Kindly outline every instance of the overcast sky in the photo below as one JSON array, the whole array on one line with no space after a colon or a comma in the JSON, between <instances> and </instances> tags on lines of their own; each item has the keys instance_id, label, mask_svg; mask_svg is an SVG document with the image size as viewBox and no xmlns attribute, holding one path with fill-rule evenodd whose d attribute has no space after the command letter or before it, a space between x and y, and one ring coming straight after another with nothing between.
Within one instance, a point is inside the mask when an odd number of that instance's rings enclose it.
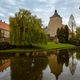
<instances>
[{"instance_id":1,"label":"overcast sky","mask_svg":"<svg viewBox=\"0 0 80 80\"><path fill-rule=\"evenodd\" d=\"M77 24L80 24L80 12L79 8L80 4L80 0L0 0L0 19L1 19L6 22L9 23L9 16L14 16L14 13L20 10L19 9L19 8L23 8L27 9L31 11L33 15L35 15L42 19L43 23L43 25L47 26L48 25L50 16L52 16L54 13L55 9L59 10L58 11L58 12L62 18L63 22L63 24L68 24L69 18L70 15L73 14L75 18Z\"/></svg>"}]
</instances>

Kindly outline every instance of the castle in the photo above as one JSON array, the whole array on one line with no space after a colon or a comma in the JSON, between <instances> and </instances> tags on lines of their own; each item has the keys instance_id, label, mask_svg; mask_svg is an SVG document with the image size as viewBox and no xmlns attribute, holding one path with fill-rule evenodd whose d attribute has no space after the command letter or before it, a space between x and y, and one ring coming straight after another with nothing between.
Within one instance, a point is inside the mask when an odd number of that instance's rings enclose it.
<instances>
[{"instance_id":1,"label":"castle","mask_svg":"<svg viewBox=\"0 0 80 80\"><path fill-rule=\"evenodd\" d=\"M50 37L55 38L57 34L55 33L57 33L57 29L62 27L63 26L62 21L62 17L58 14L57 10L55 10L54 15L50 17L50 19L47 29L47 33L49 36Z\"/></svg>"},{"instance_id":2,"label":"castle","mask_svg":"<svg viewBox=\"0 0 80 80\"><path fill-rule=\"evenodd\" d=\"M1 20L0 21L0 42L5 42L9 41L9 37L10 31L9 33L10 29L9 24L6 23Z\"/></svg>"}]
</instances>

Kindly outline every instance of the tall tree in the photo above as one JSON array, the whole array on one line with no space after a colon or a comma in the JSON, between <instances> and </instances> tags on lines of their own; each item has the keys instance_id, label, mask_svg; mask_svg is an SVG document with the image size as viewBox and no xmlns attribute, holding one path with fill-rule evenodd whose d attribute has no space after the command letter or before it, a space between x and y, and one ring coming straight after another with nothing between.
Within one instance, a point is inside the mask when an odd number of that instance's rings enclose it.
<instances>
[{"instance_id":1,"label":"tall tree","mask_svg":"<svg viewBox=\"0 0 80 80\"><path fill-rule=\"evenodd\" d=\"M72 39L73 37L74 31L74 27L76 27L76 24L73 14L71 14L69 20L68 24L71 29L72 35Z\"/></svg>"},{"instance_id":2,"label":"tall tree","mask_svg":"<svg viewBox=\"0 0 80 80\"><path fill-rule=\"evenodd\" d=\"M17 46L22 45L27 45L38 44L47 43L47 37L45 33L41 27L42 26L41 21L41 19L39 19L35 16L31 15L31 12L27 10L21 9L20 8L19 12L15 13L15 16L14 17L10 17L10 21L9 19L10 23L10 43L13 45L19 45Z\"/></svg>"},{"instance_id":3,"label":"tall tree","mask_svg":"<svg viewBox=\"0 0 80 80\"><path fill-rule=\"evenodd\" d=\"M67 25L65 25L64 33L66 34L64 34L65 36L64 35L65 42L68 42L69 36L69 29Z\"/></svg>"},{"instance_id":4,"label":"tall tree","mask_svg":"<svg viewBox=\"0 0 80 80\"><path fill-rule=\"evenodd\" d=\"M62 27L57 29L57 35L59 42L63 43L67 43L68 41L69 33L69 29L67 25L66 25Z\"/></svg>"}]
</instances>

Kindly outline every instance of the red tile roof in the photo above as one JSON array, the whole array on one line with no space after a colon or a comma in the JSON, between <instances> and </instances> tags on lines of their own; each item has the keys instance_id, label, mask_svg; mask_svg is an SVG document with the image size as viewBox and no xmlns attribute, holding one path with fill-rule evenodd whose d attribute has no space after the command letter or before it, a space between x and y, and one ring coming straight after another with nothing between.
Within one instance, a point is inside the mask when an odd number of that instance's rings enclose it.
<instances>
[{"instance_id":1,"label":"red tile roof","mask_svg":"<svg viewBox=\"0 0 80 80\"><path fill-rule=\"evenodd\" d=\"M8 30L9 32L10 29L9 24L8 24L4 22L3 23L1 19L0 21L0 29Z\"/></svg>"}]
</instances>

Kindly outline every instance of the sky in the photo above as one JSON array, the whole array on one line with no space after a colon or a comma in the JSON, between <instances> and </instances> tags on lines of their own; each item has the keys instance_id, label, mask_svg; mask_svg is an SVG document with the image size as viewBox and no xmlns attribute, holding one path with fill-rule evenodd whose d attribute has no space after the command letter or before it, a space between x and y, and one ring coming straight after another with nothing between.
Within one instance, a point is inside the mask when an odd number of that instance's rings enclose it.
<instances>
[{"instance_id":1,"label":"sky","mask_svg":"<svg viewBox=\"0 0 80 80\"><path fill-rule=\"evenodd\" d=\"M72 13L74 17L77 25L80 25L80 10L79 8L80 4L80 0L0 0L0 20L2 20L6 22L7 23L9 23L9 18L10 16L14 16L15 13L19 11L19 8L23 9L23 8L31 11L32 14L37 16L38 17L42 19L42 23L44 26L48 26L48 25L50 18L54 13L54 12L56 8L59 14L62 18L63 24L68 24L69 18Z\"/></svg>"}]
</instances>

